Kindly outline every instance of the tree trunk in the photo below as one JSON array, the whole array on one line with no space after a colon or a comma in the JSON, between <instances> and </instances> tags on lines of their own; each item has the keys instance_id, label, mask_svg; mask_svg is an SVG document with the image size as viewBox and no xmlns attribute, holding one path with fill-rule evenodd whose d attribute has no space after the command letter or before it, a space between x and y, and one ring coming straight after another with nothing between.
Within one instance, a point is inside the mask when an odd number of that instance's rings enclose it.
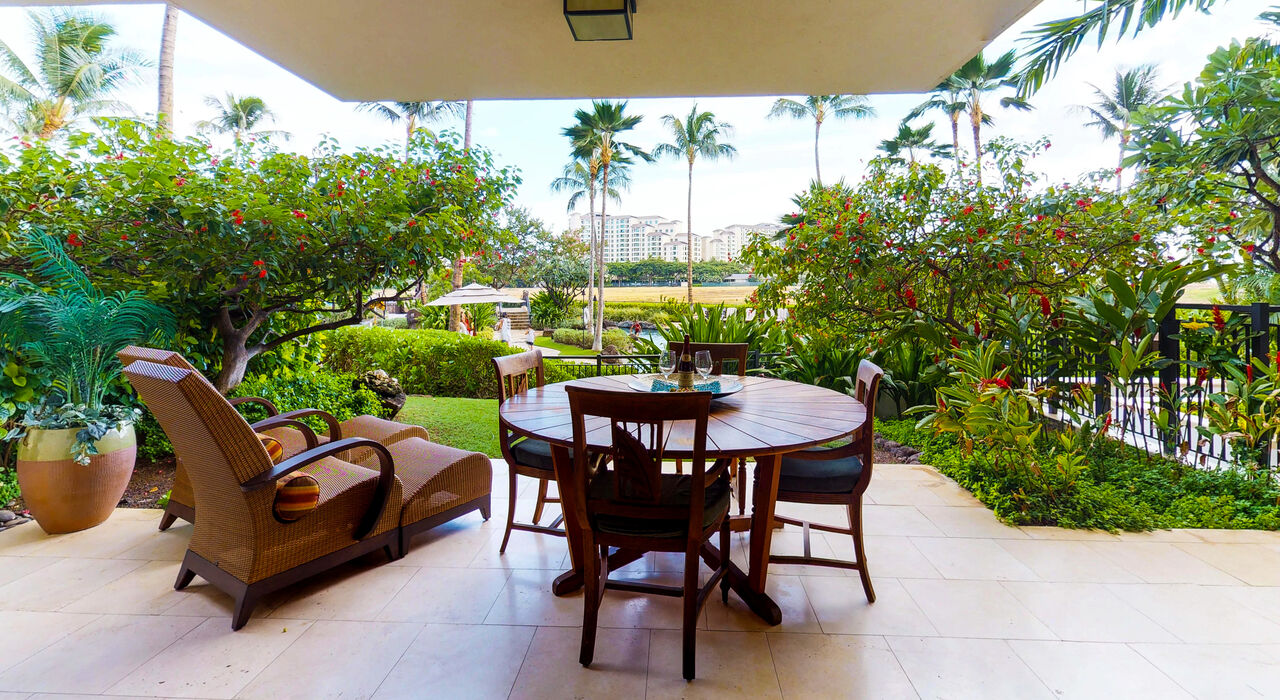
<instances>
[{"instance_id":1,"label":"tree trunk","mask_svg":"<svg viewBox=\"0 0 1280 700\"><path fill-rule=\"evenodd\" d=\"M469 152L471 145L473 109L473 100L467 100L464 127L464 151ZM450 331L458 332L462 327L462 310L460 305L452 305L450 309L448 327ZM451 278L452 289L456 291L461 288L463 280L463 262L459 259L454 262Z\"/></svg>"},{"instance_id":2,"label":"tree trunk","mask_svg":"<svg viewBox=\"0 0 1280 700\"><path fill-rule=\"evenodd\" d=\"M973 139L975 150L975 170L976 180L979 185L982 183L982 153L980 134L982 115L981 108L975 103L970 114Z\"/></svg>"},{"instance_id":3,"label":"tree trunk","mask_svg":"<svg viewBox=\"0 0 1280 700\"><path fill-rule=\"evenodd\" d=\"M406 130L405 143L404 160L408 162L410 155L410 148L413 134L416 129L416 117L410 115L406 117Z\"/></svg>"},{"instance_id":4,"label":"tree trunk","mask_svg":"<svg viewBox=\"0 0 1280 700\"><path fill-rule=\"evenodd\" d=\"M604 280L606 274L603 257L603 234L607 220L606 213L609 188L608 187L609 161L602 159L602 185L601 190L603 194L601 202L601 239L597 249L599 267L598 288L598 300L599 310L594 321L594 334L592 350L602 351L602 339L604 315Z\"/></svg>"},{"instance_id":5,"label":"tree trunk","mask_svg":"<svg viewBox=\"0 0 1280 700\"><path fill-rule=\"evenodd\" d=\"M814 150L816 183L821 186L821 180L819 154L819 137L821 124L821 120L815 120L815 141Z\"/></svg>"},{"instance_id":6,"label":"tree trunk","mask_svg":"<svg viewBox=\"0 0 1280 700\"><path fill-rule=\"evenodd\" d=\"M171 137L173 128L174 98L174 60L176 45L176 36L179 11L177 7L168 3L165 8L158 67L158 87L157 124L158 134L162 137Z\"/></svg>"},{"instance_id":7,"label":"tree trunk","mask_svg":"<svg viewBox=\"0 0 1280 700\"><path fill-rule=\"evenodd\" d=\"M595 193L595 183L593 178L589 184L589 281L587 291L587 305L588 317L584 326L584 330L589 330L594 327L596 289L595 291L596 277L596 227L594 215Z\"/></svg>"},{"instance_id":8,"label":"tree trunk","mask_svg":"<svg viewBox=\"0 0 1280 700\"><path fill-rule=\"evenodd\" d=\"M951 129L953 141L953 155L956 163L957 171L960 168L961 156L959 149L959 135L958 137L960 112L953 112L949 115L951 124Z\"/></svg>"},{"instance_id":9,"label":"tree trunk","mask_svg":"<svg viewBox=\"0 0 1280 700\"><path fill-rule=\"evenodd\" d=\"M694 303L693 280L693 245L691 215L693 160L689 160L687 199L687 272L688 302L692 309Z\"/></svg>"},{"instance_id":10,"label":"tree trunk","mask_svg":"<svg viewBox=\"0 0 1280 700\"><path fill-rule=\"evenodd\" d=\"M1126 130L1121 132L1120 139L1120 147L1116 173L1116 193L1120 194L1122 190L1122 177L1123 165L1127 143L1129 142L1130 137Z\"/></svg>"}]
</instances>

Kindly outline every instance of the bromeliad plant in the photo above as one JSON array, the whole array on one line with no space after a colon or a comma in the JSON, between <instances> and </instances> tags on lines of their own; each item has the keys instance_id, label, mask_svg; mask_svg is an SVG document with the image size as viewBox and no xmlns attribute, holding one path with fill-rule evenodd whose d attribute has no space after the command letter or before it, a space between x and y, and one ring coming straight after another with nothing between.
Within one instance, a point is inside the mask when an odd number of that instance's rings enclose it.
<instances>
[{"instance_id":1,"label":"bromeliad plant","mask_svg":"<svg viewBox=\"0 0 1280 700\"><path fill-rule=\"evenodd\" d=\"M1251 476L1270 473L1265 470L1263 458L1269 446L1280 437L1280 351L1271 365L1257 358L1244 371L1229 365L1226 370L1230 375L1222 392L1208 393L1204 399L1203 406L1207 425L1197 427L1203 438L1219 437L1229 446L1233 462Z\"/></svg>"},{"instance_id":2,"label":"bromeliad plant","mask_svg":"<svg viewBox=\"0 0 1280 700\"><path fill-rule=\"evenodd\" d=\"M67 255L58 239L40 229L32 229L19 243L19 249L32 267L37 281L11 273L0 274L0 346L13 348L48 377L51 390L26 412L19 425L27 429L53 429L80 428L71 454L77 463L88 464L90 456L97 453L95 445L107 432L138 417L137 409L107 403L108 395L122 370L115 353L133 343L162 343L175 331L175 319L168 310L146 299L140 292L105 293L96 288L85 274ZM18 429L7 432L5 439L18 439L25 431Z\"/></svg>"}]
</instances>

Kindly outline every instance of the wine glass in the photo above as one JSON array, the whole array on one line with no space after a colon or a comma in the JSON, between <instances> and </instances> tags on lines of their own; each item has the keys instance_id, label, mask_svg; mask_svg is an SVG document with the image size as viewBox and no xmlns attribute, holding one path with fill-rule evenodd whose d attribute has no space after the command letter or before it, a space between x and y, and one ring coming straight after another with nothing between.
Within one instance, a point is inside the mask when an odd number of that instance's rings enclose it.
<instances>
[{"instance_id":1,"label":"wine glass","mask_svg":"<svg viewBox=\"0 0 1280 700\"><path fill-rule=\"evenodd\" d=\"M665 379L669 378L670 374L674 371L676 362L674 353L669 350L664 350L659 354L658 364L658 368Z\"/></svg>"},{"instance_id":2,"label":"wine glass","mask_svg":"<svg viewBox=\"0 0 1280 700\"><path fill-rule=\"evenodd\" d=\"M696 353L694 365L697 372L701 375L704 380L709 376L713 366L711 355L709 351L701 350Z\"/></svg>"}]
</instances>

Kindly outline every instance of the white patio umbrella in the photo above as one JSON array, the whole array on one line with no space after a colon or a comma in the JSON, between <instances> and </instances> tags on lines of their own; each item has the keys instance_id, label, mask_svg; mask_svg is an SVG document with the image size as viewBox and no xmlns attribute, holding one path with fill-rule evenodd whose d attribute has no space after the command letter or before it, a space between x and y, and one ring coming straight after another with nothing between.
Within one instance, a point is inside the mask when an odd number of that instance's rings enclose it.
<instances>
[{"instance_id":1,"label":"white patio umbrella","mask_svg":"<svg viewBox=\"0 0 1280 700\"><path fill-rule=\"evenodd\" d=\"M442 296L426 304L428 306L449 306L488 303L493 304L505 303L512 304L523 304L523 300L502 293L490 287L476 283L472 283Z\"/></svg>"}]
</instances>

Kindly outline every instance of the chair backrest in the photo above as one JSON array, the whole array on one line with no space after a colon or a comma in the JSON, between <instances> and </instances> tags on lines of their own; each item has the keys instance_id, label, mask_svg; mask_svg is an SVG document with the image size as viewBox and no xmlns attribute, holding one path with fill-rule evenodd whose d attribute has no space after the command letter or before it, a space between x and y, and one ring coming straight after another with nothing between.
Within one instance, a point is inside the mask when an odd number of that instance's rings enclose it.
<instances>
[{"instance_id":1,"label":"chair backrest","mask_svg":"<svg viewBox=\"0 0 1280 700\"><path fill-rule=\"evenodd\" d=\"M740 377L746 375L749 347L747 343L702 343L690 342L690 352L695 354L699 351L709 351L713 364L712 373L718 375L723 374L723 365L725 360L734 360L736 365L733 369Z\"/></svg>"},{"instance_id":2,"label":"chair backrest","mask_svg":"<svg viewBox=\"0 0 1280 700\"><path fill-rule=\"evenodd\" d=\"M528 391L530 387L529 374L531 370L535 375L535 386L540 387L545 385L543 358L540 350L532 350L516 354L496 357L492 358L499 387L499 399L500 403L513 396Z\"/></svg>"},{"instance_id":3,"label":"chair backrest","mask_svg":"<svg viewBox=\"0 0 1280 700\"><path fill-rule=\"evenodd\" d=\"M628 394L621 401L618 392L571 385L566 387L570 406L574 442L573 453L575 488L567 489L573 496L564 507L574 509L582 526L587 527L600 515L659 520L687 519L690 536L700 535L706 488L724 473L724 465L709 473L706 469L706 435L711 395L707 393ZM672 440L676 440L683 450L692 451L689 502L687 506L660 506L662 456ZM612 480L612 488L604 498L588 498L591 483L602 478ZM588 432L595 436L590 441L600 443L588 453ZM588 418L604 418L604 424L595 419L588 430ZM603 454L612 457L608 464L598 458ZM593 474L591 469L598 464L600 471Z\"/></svg>"},{"instance_id":4,"label":"chair backrest","mask_svg":"<svg viewBox=\"0 0 1280 700\"><path fill-rule=\"evenodd\" d=\"M855 398L864 404L868 413L867 421L869 425L873 422L876 408L876 402L884 370L869 360L864 359L859 362L855 386Z\"/></svg>"},{"instance_id":5,"label":"chair backrest","mask_svg":"<svg viewBox=\"0 0 1280 700\"><path fill-rule=\"evenodd\" d=\"M194 367L180 354L173 351L137 346L129 346L117 352L117 357L126 368L138 361L145 361L181 369L196 371Z\"/></svg>"}]
</instances>

